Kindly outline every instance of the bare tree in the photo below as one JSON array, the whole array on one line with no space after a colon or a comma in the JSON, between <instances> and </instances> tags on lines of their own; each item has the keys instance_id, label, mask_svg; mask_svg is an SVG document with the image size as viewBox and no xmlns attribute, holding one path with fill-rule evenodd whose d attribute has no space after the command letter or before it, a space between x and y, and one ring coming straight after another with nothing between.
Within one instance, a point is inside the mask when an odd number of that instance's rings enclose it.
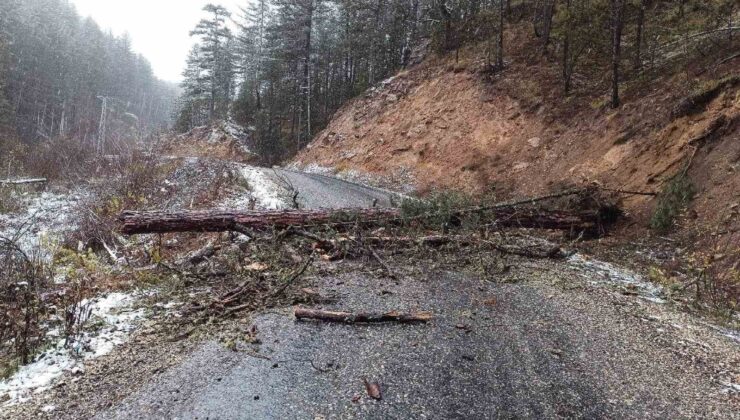
<instances>
[{"instance_id":1,"label":"bare tree","mask_svg":"<svg viewBox=\"0 0 740 420\"><path fill-rule=\"evenodd\" d=\"M503 49L504 51L504 0L499 0L499 11L498 18L499 16L498 35L498 43L496 65L499 70L504 69Z\"/></svg>"},{"instance_id":2,"label":"bare tree","mask_svg":"<svg viewBox=\"0 0 740 420\"><path fill-rule=\"evenodd\" d=\"M635 51L634 60L634 67L633 65L635 71L640 71L642 67L642 48L644 28L645 12L647 5L647 0L640 0L638 5L636 25Z\"/></svg>"},{"instance_id":3,"label":"bare tree","mask_svg":"<svg viewBox=\"0 0 740 420\"><path fill-rule=\"evenodd\" d=\"M611 10L612 51L612 57L611 61L612 71L612 81L611 104L612 108L616 108L620 106L619 90L619 86L621 50L621 43L623 23L624 13L624 0L610 0Z\"/></svg>"}]
</instances>

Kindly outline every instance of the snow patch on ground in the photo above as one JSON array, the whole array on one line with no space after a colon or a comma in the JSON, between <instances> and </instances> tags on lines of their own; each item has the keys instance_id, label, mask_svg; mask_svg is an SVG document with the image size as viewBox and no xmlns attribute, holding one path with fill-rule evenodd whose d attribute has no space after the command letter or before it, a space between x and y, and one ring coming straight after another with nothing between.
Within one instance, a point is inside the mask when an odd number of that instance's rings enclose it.
<instances>
[{"instance_id":1,"label":"snow patch on ground","mask_svg":"<svg viewBox=\"0 0 740 420\"><path fill-rule=\"evenodd\" d=\"M247 143L250 137L249 130L231 121L223 121L212 128L207 140L209 144L214 144L224 140L225 139L235 142L244 153L256 155L248 146Z\"/></svg>"},{"instance_id":2,"label":"snow patch on ground","mask_svg":"<svg viewBox=\"0 0 740 420\"><path fill-rule=\"evenodd\" d=\"M576 253L568 259L569 264L581 272L589 276L591 282L595 284L603 284L605 283L622 285L632 289L645 299L657 303L665 303L663 288L648 281L638 274L630 270L621 268L609 263L593 259L581 254Z\"/></svg>"},{"instance_id":3,"label":"snow patch on ground","mask_svg":"<svg viewBox=\"0 0 740 420\"><path fill-rule=\"evenodd\" d=\"M22 367L10 378L0 383L0 399L6 400L4 405L11 405L27 401L37 394L49 389L60 376L68 371L77 374L84 373L84 361L108 354L118 345L124 343L140 319L144 317L144 310L132 308L137 299L134 295L122 293L112 293L106 296L88 301L83 301L83 304L89 304L91 310L87 325L97 327L84 333L77 341L65 347L65 338L58 338L51 348L37 356L33 363ZM59 330L53 330L48 335L56 338L61 335Z\"/></svg>"},{"instance_id":4,"label":"snow patch on ground","mask_svg":"<svg viewBox=\"0 0 740 420\"><path fill-rule=\"evenodd\" d=\"M731 340L740 345L740 331L716 325L708 322L703 325L705 325Z\"/></svg>"},{"instance_id":5,"label":"snow patch on ground","mask_svg":"<svg viewBox=\"0 0 740 420\"><path fill-rule=\"evenodd\" d=\"M287 208L285 200L280 197L284 195L284 188L277 184L265 171L269 171L269 169L248 166L244 166L239 170L246 181L250 190L250 197L246 198L247 202L251 200L254 201L256 207L262 209L275 210ZM245 198L235 205L244 206Z\"/></svg>"},{"instance_id":6,"label":"snow patch on ground","mask_svg":"<svg viewBox=\"0 0 740 420\"><path fill-rule=\"evenodd\" d=\"M410 171L404 168L399 168L393 177L387 178L366 173L357 170L351 169L340 171L314 163L304 165L299 162L293 162L286 166L286 169L313 174L328 176L359 184L366 185L381 189L397 194L402 198L409 194L413 194L416 190L414 186L415 181Z\"/></svg>"},{"instance_id":7,"label":"snow patch on ground","mask_svg":"<svg viewBox=\"0 0 740 420\"><path fill-rule=\"evenodd\" d=\"M39 195L25 195L20 199L24 201L26 209L25 213L0 215L0 236L13 241L25 252L29 254L40 252L42 257L48 260L53 254L55 245L64 233L72 230L76 227L72 218L73 209L84 196L82 192L73 192L66 194L58 194L46 192Z\"/></svg>"}]
</instances>

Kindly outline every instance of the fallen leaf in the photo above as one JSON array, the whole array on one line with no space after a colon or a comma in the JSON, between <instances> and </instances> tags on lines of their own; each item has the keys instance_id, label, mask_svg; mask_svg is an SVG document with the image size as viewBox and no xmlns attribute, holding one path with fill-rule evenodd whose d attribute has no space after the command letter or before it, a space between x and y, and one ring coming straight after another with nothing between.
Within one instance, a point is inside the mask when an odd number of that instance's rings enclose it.
<instances>
[{"instance_id":1,"label":"fallen leaf","mask_svg":"<svg viewBox=\"0 0 740 420\"><path fill-rule=\"evenodd\" d=\"M268 269L269 268L266 264L258 262L255 262L246 267L248 271L264 271Z\"/></svg>"},{"instance_id":2,"label":"fallen leaf","mask_svg":"<svg viewBox=\"0 0 740 420\"><path fill-rule=\"evenodd\" d=\"M470 333L472 330L473 329L469 326L464 324L458 324L454 327L457 329L465 331L466 333Z\"/></svg>"},{"instance_id":3,"label":"fallen leaf","mask_svg":"<svg viewBox=\"0 0 740 420\"><path fill-rule=\"evenodd\" d=\"M495 297L492 297L484 301L484 304L487 306L495 306L497 302Z\"/></svg>"},{"instance_id":4,"label":"fallen leaf","mask_svg":"<svg viewBox=\"0 0 740 420\"><path fill-rule=\"evenodd\" d=\"M367 394L372 398L377 400L381 400L382 398L381 390L379 384L376 382L368 382L367 379L363 379L365 387L366 387Z\"/></svg>"},{"instance_id":5,"label":"fallen leaf","mask_svg":"<svg viewBox=\"0 0 740 420\"><path fill-rule=\"evenodd\" d=\"M563 354L563 351L559 349L548 349L549 352L554 356L558 358L561 358Z\"/></svg>"}]
</instances>

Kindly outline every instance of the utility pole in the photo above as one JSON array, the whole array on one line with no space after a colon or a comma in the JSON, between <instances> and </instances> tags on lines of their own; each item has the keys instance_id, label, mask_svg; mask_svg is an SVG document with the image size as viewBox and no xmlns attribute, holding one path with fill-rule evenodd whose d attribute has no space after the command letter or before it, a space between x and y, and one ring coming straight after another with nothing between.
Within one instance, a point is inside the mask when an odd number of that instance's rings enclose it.
<instances>
[{"instance_id":1,"label":"utility pole","mask_svg":"<svg viewBox=\"0 0 740 420\"><path fill-rule=\"evenodd\" d=\"M107 109L107 103L108 97L102 96L98 96L96 97L102 101L101 115L99 124L98 137L96 148L96 152L101 155L102 155L104 147L105 137L106 131Z\"/></svg>"}]
</instances>

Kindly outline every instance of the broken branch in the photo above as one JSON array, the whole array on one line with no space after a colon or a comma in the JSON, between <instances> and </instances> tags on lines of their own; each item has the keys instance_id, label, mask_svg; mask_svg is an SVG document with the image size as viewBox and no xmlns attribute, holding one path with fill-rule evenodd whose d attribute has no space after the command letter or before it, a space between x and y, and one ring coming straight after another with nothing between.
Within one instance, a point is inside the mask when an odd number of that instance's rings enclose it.
<instances>
[{"instance_id":1,"label":"broken branch","mask_svg":"<svg viewBox=\"0 0 740 420\"><path fill-rule=\"evenodd\" d=\"M429 312L402 313L395 311L384 313L353 313L310 309L298 307L294 310L295 316L298 320L309 319L350 324L359 323L383 323L387 322L410 323L425 323L433 319L433 315Z\"/></svg>"}]
</instances>

